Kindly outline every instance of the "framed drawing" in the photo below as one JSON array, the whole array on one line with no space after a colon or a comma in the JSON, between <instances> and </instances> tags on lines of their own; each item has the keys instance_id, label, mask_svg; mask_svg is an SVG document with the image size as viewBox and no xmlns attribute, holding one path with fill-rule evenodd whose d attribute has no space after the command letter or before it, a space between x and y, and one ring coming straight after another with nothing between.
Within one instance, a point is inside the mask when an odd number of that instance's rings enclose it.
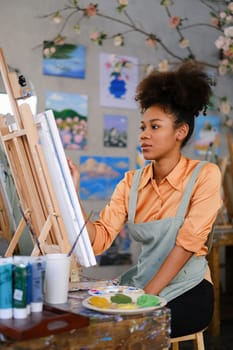
<instances>
[{"instance_id":1,"label":"framed drawing","mask_svg":"<svg viewBox=\"0 0 233 350\"><path fill-rule=\"evenodd\" d=\"M129 157L113 157L91 156L80 156L80 165L79 167L81 175L80 182L80 195L81 199L86 200L106 200L110 198L115 187L119 181L123 178L124 174L129 168Z\"/></svg>"},{"instance_id":2,"label":"framed drawing","mask_svg":"<svg viewBox=\"0 0 233 350\"><path fill-rule=\"evenodd\" d=\"M116 115L104 115L104 137L103 144L104 142L104 147L114 147L123 148L127 147L127 142L128 134L127 136L128 128L128 121L126 116Z\"/></svg>"},{"instance_id":3,"label":"framed drawing","mask_svg":"<svg viewBox=\"0 0 233 350\"><path fill-rule=\"evenodd\" d=\"M84 79L85 77L85 70L86 50L84 46L80 45L69 44L57 45L52 42L44 42L43 51L43 74L48 75L64 77Z\"/></svg>"},{"instance_id":4,"label":"framed drawing","mask_svg":"<svg viewBox=\"0 0 233 350\"><path fill-rule=\"evenodd\" d=\"M132 109L136 109L137 106L134 98L138 81L138 59L134 57L122 56L112 54L100 53L100 103L102 106L124 108Z\"/></svg>"},{"instance_id":5,"label":"framed drawing","mask_svg":"<svg viewBox=\"0 0 233 350\"><path fill-rule=\"evenodd\" d=\"M46 91L46 109L50 109L54 111L53 112L63 145L64 149L87 150L87 136L88 130L87 125L88 99L87 95L76 94L70 93L66 93L51 91Z\"/></svg>"},{"instance_id":6,"label":"framed drawing","mask_svg":"<svg viewBox=\"0 0 233 350\"><path fill-rule=\"evenodd\" d=\"M208 159L211 154L208 153L213 153L218 156L220 153L220 118L217 116L204 116L200 115L196 120L196 124L194 134L195 140L194 138L194 143L195 153L199 155L204 155Z\"/></svg>"}]
</instances>

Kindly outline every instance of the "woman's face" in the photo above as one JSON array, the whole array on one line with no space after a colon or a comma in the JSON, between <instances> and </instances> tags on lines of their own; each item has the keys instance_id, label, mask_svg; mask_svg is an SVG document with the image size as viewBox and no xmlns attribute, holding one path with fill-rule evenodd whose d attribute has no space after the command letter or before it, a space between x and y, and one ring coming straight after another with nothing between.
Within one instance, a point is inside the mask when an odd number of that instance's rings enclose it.
<instances>
[{"instance_id":1,"label":"woman's face","mask_svg":"<svg viewBox=\"0 0 233 350\"><path fill-rule=\"evenodd\" d=\"M141 132L139 136L140 140L140 144L144 158L147 160L156 160L158 161L164 158L168 159L180 153L181 144L184 138L187 134L187 125L183 125L179 128L175 128L175 116L172 114L163 110L160 106L152 106L146 110L142 117L141 124Z\"/></svg>"}]
</instances>

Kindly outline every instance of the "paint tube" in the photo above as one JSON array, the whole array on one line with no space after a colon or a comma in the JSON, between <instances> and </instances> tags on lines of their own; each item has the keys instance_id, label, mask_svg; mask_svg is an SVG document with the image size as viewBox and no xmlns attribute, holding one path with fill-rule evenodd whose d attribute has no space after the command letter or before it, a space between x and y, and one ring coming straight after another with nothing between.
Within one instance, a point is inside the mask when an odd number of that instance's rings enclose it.
<instances>
[{"instance_id":1,"label":"paint tube","mask_svg":"<svg viewBox=\"0 0 233 350\"><path fill-rule=\"evenodd\" d=\"M8 319L12 318L13 314L12 292L12 283L13 285L12 277L13 265L12 258L1 258L0 261L0 319Z\"/></svg>"},{"instance_id":2,"label":"paint tube","mask_svg":"<svg viewBox=\"0 0 233 350\"><path fill-rule=\"evenodd\" d=\"M29 315L31 313L31 309L32 293L32 265L30 261L28 261L27 264L27 288L26 292L27 292L26 298L27 302L27 314Z\"/></svg>"},{"instance_id":3,"label":"paint tube","mask_svg":"<svg viewBox=\"0 0 233 350\"><path fill-rule=\"evenodd\" d=\"M19 257L15 258L14 256L13 278L13 317L17 319L19 319L26 318L28 315L27 302L27 262L23 259L19 259Z\"/></svg>"},{"instance_id":4,"label":"paint tube","mask_svg":"<svg viewBox=\"0 0 233 350\"><path fill-rule=\"evenodd\" d=\"M45 265L45 259L41 257L36 257L31 259L32 269L32 292L31 311L34 312L41 312L43 308L43 287L44 283Z\"/></svg>"},{"instance_id":5,"label":"paint tube","mask_svg":"<svg viewBox=\"0 0 233 350\"><path fill-rule=\"evenodd\" d=\"M27 275L26 292L27 314L29 315L31 312L31 308L32 290L32 269L31 260L31 256L14 256L14 262L15 264L19 264L21 263L26 265L27 271Z\"/></svg>"}]
</instances>

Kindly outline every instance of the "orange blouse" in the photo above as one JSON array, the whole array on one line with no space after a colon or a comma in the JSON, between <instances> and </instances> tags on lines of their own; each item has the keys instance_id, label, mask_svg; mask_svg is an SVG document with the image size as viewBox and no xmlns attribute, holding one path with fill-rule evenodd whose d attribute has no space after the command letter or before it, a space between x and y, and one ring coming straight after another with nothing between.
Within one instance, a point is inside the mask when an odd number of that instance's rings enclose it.
<instances>
[{"instance_id":1,"label":"orange blouse","mask_svg":"<svg viewBox=\"0 0 233 350\"><path fill-rule=\"evenodd\" d=\"M206 244L207 239L222 203L221 192L221 174L217 165L213 163L208 163L203 166L194 187L184 223L177 234L176 244L197 255L206 255L208 251ZM158 186L153 177L153 168L151 163L144 168L140 183L138 190L138 200L135 218L135 223L145 222L175 216L180 202L191 174L199 160L192 160L183 156L175 167ZM95 221L96 235L95 239L93 243L93 248L96 255L100 254L110 246L127 221L129 196L132 180L135 170L132 170L125 173L124 177L116 187L110 201L101 212L99 220Z\"/></svg>"}]
</instances>

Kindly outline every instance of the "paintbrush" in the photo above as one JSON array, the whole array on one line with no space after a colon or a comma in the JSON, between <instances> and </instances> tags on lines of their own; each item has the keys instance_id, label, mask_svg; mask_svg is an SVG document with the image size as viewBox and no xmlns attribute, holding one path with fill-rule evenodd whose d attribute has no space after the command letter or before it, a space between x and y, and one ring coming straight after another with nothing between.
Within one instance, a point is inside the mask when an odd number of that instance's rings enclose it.
<instances>
[{"instance_id":1,"label":"paintbrush","mask_svg":"<svg viewBox=\"0 0 233 350\"><path fill-rule=\"evenodd\" d=\"M67 255L68 257L72 255L70 254L72 254L77 243L87 223L92 215L93 212L91 211L88 215L82 227L81 228L81 229L74 242L70 250Z\"/></svg>"}]
</instances>

